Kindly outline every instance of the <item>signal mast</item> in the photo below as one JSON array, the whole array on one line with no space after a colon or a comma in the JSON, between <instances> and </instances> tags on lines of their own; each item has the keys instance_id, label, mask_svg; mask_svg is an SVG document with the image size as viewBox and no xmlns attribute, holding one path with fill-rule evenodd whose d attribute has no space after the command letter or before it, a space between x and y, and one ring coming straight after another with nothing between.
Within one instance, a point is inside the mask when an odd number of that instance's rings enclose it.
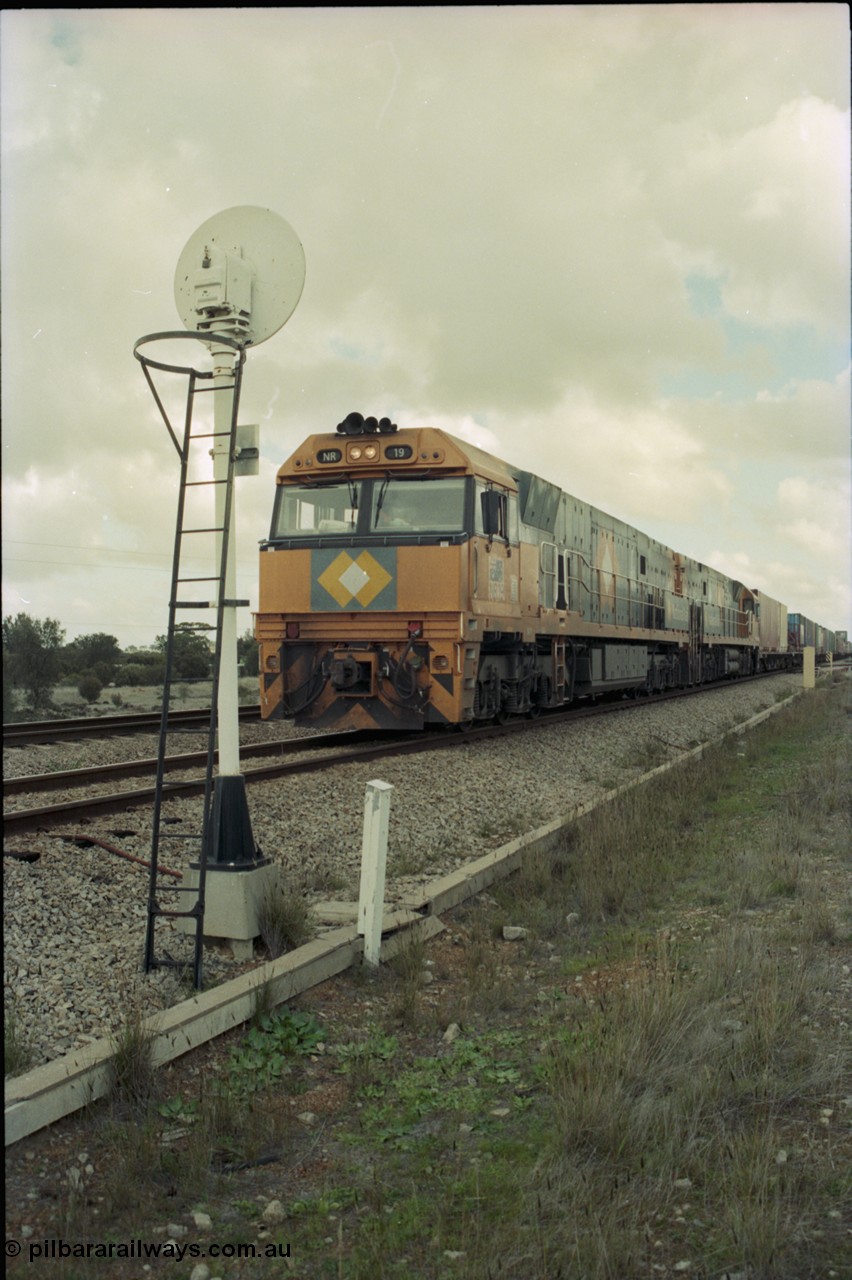
<instances>
[{"instance_id":1,"label":"signal mast","mask_svg":"<svg viewBox=\"0 0 852 1280\"><path fill-rule=\"evenodd\" d=\"M181 933L195 933L194 984L200 988L203 935L230 938L236 954L249 954L256 931L256 899L271 868L254 844L239 757L237 609L250 603L236 598L234 478L258 472L258 427L238 427L237 420L245 350L269 339L288 321L301 297L305 276L304 250L291 226L272 211L248 205L224 210L201 225L180 254L174 281L175 302L186 330L153 334L138 340L133 347L180 459L181 471L175 539L153 829L144 970L167 966L184 967L187 962L155 947L155 925L164 918L176 924ZM203 822L194 829L162 831L161 804L169 789L164 776L168 736L178 731L170 714L175 644L186 611L202 610L207 621L195 624L215 637ZM163 905L169 888L157 880L160 853L164 840L188 840L195 856L187 882L171 892L185 897L174 906ZM191 339L208 348L213 368L203 370L153 359L142 349L155 341ZM184 375L188 380L182 432L174 429L152 377L153 369ZM212 429L193 430L194 399L202 392L213 393ZM211 545L212 572L201 576L186 571L205 540ZM214 519L196 514L206 486L214 488ZM213 458L212 480L203 454ZM232 873L208 879L207 871ZM218 773L213 775L218 738Z\"/></svg>"}]
</instances>

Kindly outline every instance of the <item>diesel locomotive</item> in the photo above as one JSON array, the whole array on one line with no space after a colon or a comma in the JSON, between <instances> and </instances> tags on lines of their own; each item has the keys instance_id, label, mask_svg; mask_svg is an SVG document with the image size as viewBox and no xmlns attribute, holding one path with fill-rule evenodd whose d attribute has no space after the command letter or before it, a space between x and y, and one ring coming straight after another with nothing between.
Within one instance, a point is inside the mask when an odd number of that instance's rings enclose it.
<instances>
[{"instance_id":1,"label":"diesel locomotive","mask_svg":"<svg viewBox=\"0 0 852 1280\"><path fill-rule=\"evenodd\" d=\"M615 691L640 694L792 665L786 606L674 550L547 481L432 427L397 430L394 423L352 413L331 433L310 436L279 469L270 537L261 544L258 612L254 629L260 648L260 698L263 718L292 717L302 726L415 730L438 725L468 726L489 719L531 714Z\"/></svg>"}]
</instances>

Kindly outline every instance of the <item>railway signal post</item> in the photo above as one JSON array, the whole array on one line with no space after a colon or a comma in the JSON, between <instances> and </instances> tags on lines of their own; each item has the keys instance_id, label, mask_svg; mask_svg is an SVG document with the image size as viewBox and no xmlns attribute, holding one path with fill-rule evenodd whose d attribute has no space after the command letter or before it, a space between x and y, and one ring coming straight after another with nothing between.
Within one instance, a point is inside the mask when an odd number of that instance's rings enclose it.
<instances>
[{"instance_id":1,"label":"railway signal post","mask_svg":"<svg viewBox=\"0 0 852 1280\"><path fill-rule=\"evenodd\" d=\"M140 361L181 462L153 831L145 962L145 971L165 965L184 966L167 953L158 954L154 941L155 923L162 917L171 918L180 933L195 933L195 987L200 986L203 936L229 939L239 957L250 954L257 929L257 901L274 869L255 846L239 758L237 609L250 603L236 598L234 480L237 475L258 473L257 428L238 428L237 419L245 350L273 336L289 318L301 297L305 274L304 251L291 227L271 211L247 206L226 210L205 222L191 237L180 256L175 277L175 301L187 332L151 335L137 342L134 353ZM157 882L161 804L167 785L163 778L169 720L172 661L178 610L200 610L216 621L199 624L215 635L212 705L208 733L207 771L201 829L167 832L167 838L196 842L189 847L197 854L176 905L163 906L165 887ZM140 347L154 339L193 338L208 348L212 361L212 372L166 364L140 354ZM152 379L152 367L188 376L187 402L182 440L173 428ZM213 537L215 572L200 577L183 567L199 546L196 535ZM213 393L212 430L193 431L194 396L205 389ZM211 484L215 495L213 520L193 518L191 496L200 493ZM196 479L191 465L206 451L213 458L213 478ZM218 742L218 775L212 775ZM232 873L208 878L207 871Z\"/></svg>"}]
</instances>

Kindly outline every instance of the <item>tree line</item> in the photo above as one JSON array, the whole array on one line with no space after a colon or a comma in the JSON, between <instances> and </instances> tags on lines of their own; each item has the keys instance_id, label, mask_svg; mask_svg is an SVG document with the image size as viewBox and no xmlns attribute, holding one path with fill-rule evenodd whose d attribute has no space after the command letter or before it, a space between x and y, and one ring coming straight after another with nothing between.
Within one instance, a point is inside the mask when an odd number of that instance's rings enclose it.
<instances>
[{"instance_id":1,"label":"tree line","mask_svg":"<svg viewBox=\"0 0 852 1280\"><path fill-rule=\"evenodd\" d=\"M87 704L96 702L104 688L111 685L132 686L159 686L164 680L167 639L165 635L157 636L151 647L121 649L116 637L101 632L76 637L66 644L65 630L55 618L36 619L23 612L2 620L3 688L3 720L14 719L15 692L22 694L32 713L50 707L52 693L58 684L72 685ZM195 624L180 624L175 631L172 678L183 681L204 680L212 676L213 651L208 630ZM238 638L238 660L242 674L256 677L258 670L258 647L250 630Z\"/></svg>"}]
</instances>

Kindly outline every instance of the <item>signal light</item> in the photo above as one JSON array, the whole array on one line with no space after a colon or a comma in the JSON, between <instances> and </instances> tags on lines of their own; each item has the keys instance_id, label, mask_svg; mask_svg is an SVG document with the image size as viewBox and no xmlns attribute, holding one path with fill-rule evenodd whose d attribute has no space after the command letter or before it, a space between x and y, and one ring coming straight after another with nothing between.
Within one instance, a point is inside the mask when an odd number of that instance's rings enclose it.
<instances>
[{"instance_id":1,"label":"signal light","mask_svg":"<svg viewBox=\"0 0 852 1280\"><path fill-rule=\"evenodd\" d=\"M409 621L407 625L407 629L409 636L414 637L421 635L423 630L423 625L422 621Z\"/></svg>"},{"instance_id":2,"label":"signal light","mask_svg":"<svg viewBox=\"0 0 852 1280\"><path fill-rule=\"evenodd\" d=\"M286 635L287 639L298 639L300 635L300 623L293 621L288 621L286 624Z\"/></svg>"}]
</instances>

